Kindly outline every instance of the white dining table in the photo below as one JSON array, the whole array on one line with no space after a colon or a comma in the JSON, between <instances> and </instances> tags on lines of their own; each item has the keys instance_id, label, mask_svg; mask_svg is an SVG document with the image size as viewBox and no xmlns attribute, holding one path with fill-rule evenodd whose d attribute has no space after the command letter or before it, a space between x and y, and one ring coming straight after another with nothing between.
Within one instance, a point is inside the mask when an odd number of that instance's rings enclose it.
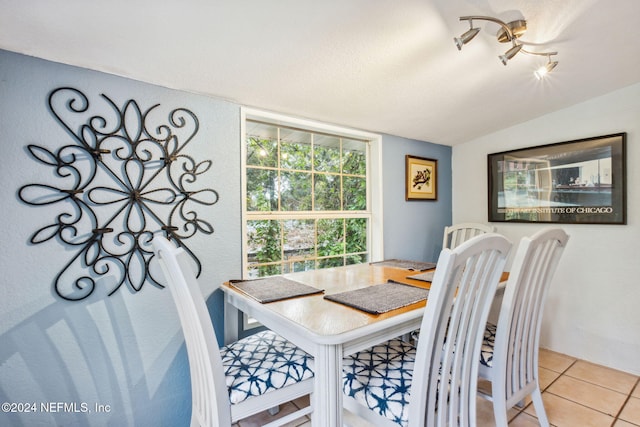
<instances>
[{"instance_id":1,"label":"white dining table","mask_svg":"<svg viewBox=\"0 0 640 427\"><path fill-rule=\"evenodd\" d=\"M313 427L343 427L342 369L343 357L389 339L407 334L419 328L424 311L425 300L380 314L373 314L324 299L324 295L332 294L384 283L389 279L425 288L430 288L430 282L406 278L419 272L372 263L286 274L286 278L324 290L323 294L292 298L264 304L239 291L228 282L221 287L225 294L225 342L237 340L240 311L292 342L314 357L314 391L311 397L312 409L311 422Z\"/></svg>"}]
</instances>

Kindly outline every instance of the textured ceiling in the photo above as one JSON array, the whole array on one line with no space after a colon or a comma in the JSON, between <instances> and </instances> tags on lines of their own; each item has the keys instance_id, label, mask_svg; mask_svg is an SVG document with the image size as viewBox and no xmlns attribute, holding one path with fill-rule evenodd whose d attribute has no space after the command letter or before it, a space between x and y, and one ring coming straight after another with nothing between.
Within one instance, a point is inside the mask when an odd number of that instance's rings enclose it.
<instances>
[{"instance_id":1,"label":"textured ceiling","mask_svg":"<svg viewBox=\"0 0 640 427\"><path fill-rule=\"evenodd\" d=\"M244 105L376 132L381 132L448 145L458 144L640 81L640 47L637 20L640 16L640 0L406 0L395 2L384 0L290 0L164 1L0 0L0 48L182 90L211 95ZM519 54L506 67L496 58L509 47L496 41L497 24L476 21L482 32L459 52L452 40L470 27L459 19L462 15L490 15L507 21L525 17L529 29L522 38L529 50L558 51L559 66L545 80L537 81L531 72L547 59Z\"/></svg>"}]
</instances>

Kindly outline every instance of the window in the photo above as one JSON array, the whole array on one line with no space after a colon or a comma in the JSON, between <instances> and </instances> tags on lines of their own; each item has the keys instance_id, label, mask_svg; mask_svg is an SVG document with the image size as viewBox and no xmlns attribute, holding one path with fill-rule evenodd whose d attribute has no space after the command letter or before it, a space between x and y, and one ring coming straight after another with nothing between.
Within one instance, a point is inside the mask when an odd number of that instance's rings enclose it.
<instances>
[{"instance_id":1,"label":"window","mask_svg":"<svg viewBox=\"0 0 640 427\"><path fill-rule=\"evenodd\" d=\"M252 110L243 109L243 230L244 278L253 278L291 272L361 263L380 258L382 253L381 212L381 189L379 167L380 137L376 135Z\"/></svg>"}]
</instances>

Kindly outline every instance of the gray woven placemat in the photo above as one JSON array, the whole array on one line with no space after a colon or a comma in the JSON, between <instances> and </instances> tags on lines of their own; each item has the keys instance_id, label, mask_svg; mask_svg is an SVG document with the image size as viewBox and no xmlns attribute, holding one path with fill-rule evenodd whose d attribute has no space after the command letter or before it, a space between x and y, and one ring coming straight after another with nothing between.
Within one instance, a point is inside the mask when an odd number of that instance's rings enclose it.
<instances>
[{"instance_id":1,"label":"gray woven placemat","mask_svg":"<svg viewBox=\"0 0 640 427\"><path fill-rule=\"evenodd\" d=\"M422 288L405 284L390 281L386 283L367 287L335 294L325 295L325 299L339 303L373 314L380 314L418 302L427 298L429 291Z\"/></svg>"},{"instance_id":2,"label":"gray woven placemat","mask_svg":"<svg viewBox=\"0 0 640 427\"><path fill-rule=\"evenodd\" d=\"M427 282L432 282L434 277L435 271L428 271L430 272L426 272L413 275L407 276L408 279L412 279L419 280Z\"/></svg>"},{"instance_id":3,"label":"gray woven placemat","mask_svg":"<svg viewBox=\"0 0 640 427\"><path fill-rule=\"evenodd\" d=\"M296 297L316 294L324 292L323 290L279 276L248 280L230 280L229 284L251 297L262 303L267 303Z\"/></svg>"},{"instance_id":4,"label":"gray woven placemat","mask_svg":"<svg viewBox=\"0 0 640 427\"><path fill-rule=\"evenodd\" d=\"M388 266L407 269L409 270L422 271L432 269L436 267L435 263L395 259L389 259L385 260L371 263L371 264Z\"/></svg>"}]
</instances>

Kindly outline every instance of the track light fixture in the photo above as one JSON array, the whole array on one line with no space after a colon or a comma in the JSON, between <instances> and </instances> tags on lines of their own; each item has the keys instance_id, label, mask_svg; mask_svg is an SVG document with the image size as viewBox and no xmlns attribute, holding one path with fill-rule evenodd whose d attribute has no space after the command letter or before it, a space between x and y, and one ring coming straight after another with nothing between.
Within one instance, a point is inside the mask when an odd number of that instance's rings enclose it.
<instances>
[{"instance_id":1,"label":"track light fixture","mask_svg":"<svg viewBox=\"0 0 640 427\"><path fill-rule=\"evenodd\" d=\"M512 47L508 50L504 54L499 56L499 58L504 65L506 66L508 61L512 58L522 49L522 45L521 44L517 44L514 42Z\"/></svg>"},{"instance_id":2,"label":"track light fixture","mask_svg":"<svg viewBox=\"0 0 640 427\"><path fill-rule=\"evenodd\" d=\"M519 39L526 31L527 25L525 20L517 20L506 23L496 18L485 16L461 16L460 21L468 20L471 28L459 37L453 39L459 51L460 49L477 35L480 29L473 27L473 20L483 20L492 22L501 26L496 35L498 41L502 43L511 43L512 47L507 50L504 54L499 56L500 61L506 66L508 61L520 52L529 55L547 56L548 60L546 64L537 69L534 73L537 78L541 79L558 65L558 61L551 61L551 55L557 55L557 52L535 52L524 49L523 46L524 42Z\"/></svg>"},{"instance_id":3,"label":"track light fixture","mask_svg":"<svg viewBox=\"0 0 640 427\"><path fill-rule=\"evenodd\" d=\"M474 29L472 20L469 20L470 25L470 29L460 36L461 37L454 38L454 41L459 51L460 50L461 50L464 44L468 43L470 41L477 35L480 30L479 28L475 28Z\"/></svg>"},{"instance_id":4,"label":"track light fixture","mask_svg":"<svg viewBox=\"0 0 640 427\"><path fill-rule=\"evenodd\" d=\"M558 62L559 61L551 61L551 54L548 55L548 63L538 68L534 73L534 74L538 80L542 79L557 66Z\"/></svg>"}]
</instances>

